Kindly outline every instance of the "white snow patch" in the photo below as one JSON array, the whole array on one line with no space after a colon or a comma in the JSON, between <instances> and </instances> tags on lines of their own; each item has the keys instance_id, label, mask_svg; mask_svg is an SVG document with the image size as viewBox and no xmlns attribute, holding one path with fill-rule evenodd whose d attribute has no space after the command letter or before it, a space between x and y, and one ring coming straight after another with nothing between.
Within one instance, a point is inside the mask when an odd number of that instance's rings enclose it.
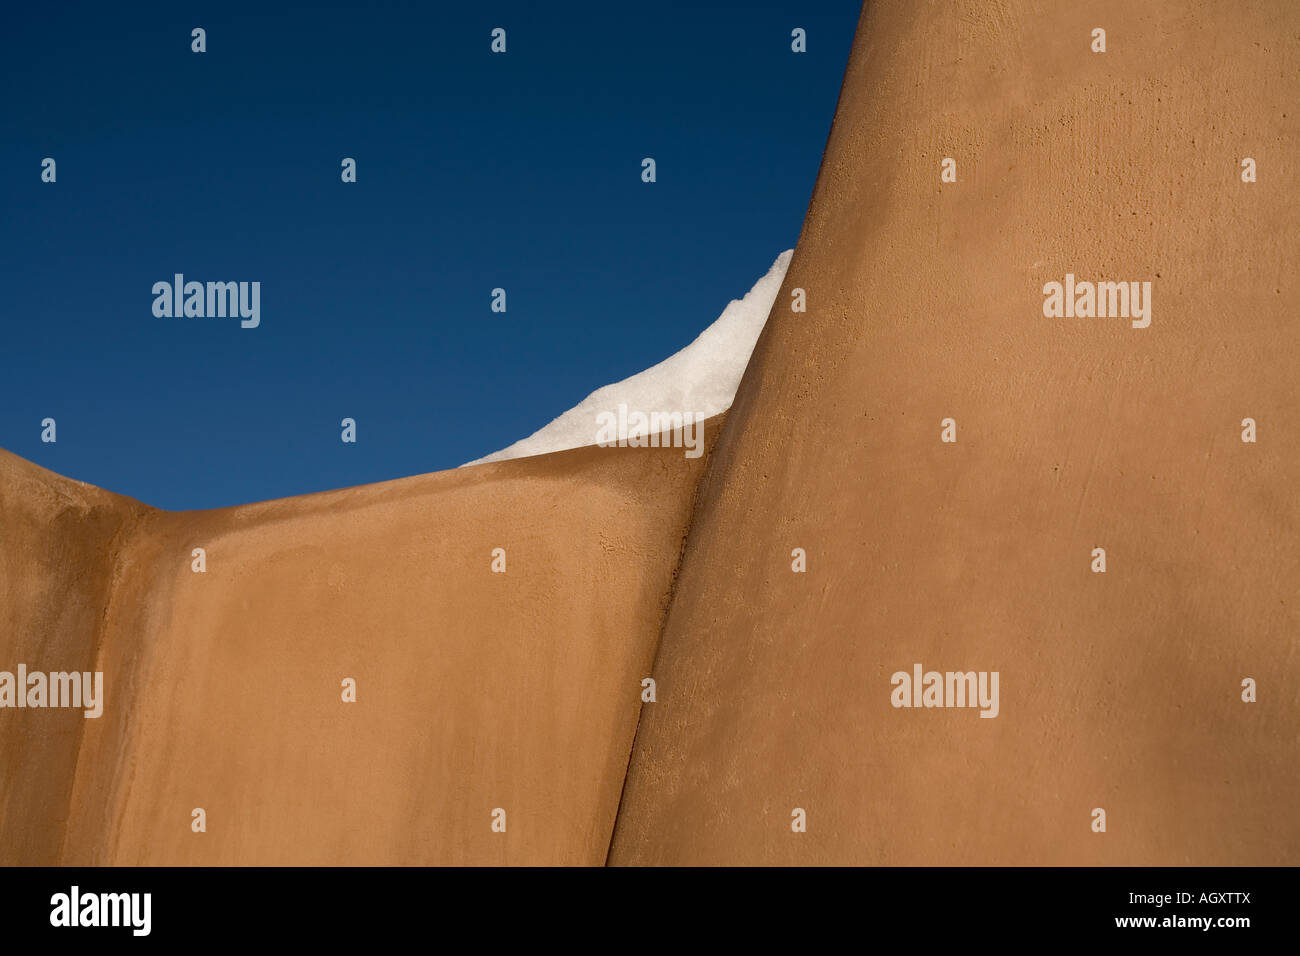
<instances>
[{"instance_id":1,"label":"white snow patch","mask_svg":"<svg viewBox=\"0 0 1300 956\"><path fill-rule=\"evenodd\" d=\"M708 418L729 408L755 345L780 290L793 250L780 253L770 269L741 300L732 300L717 319L690 344L658 364L621 381L599 388L535 433L505 448L461 466L542 454L596 444L599 427L597 415L616 412L621 403L633 411L699 413Z\"/></svg>"}]
</instances>

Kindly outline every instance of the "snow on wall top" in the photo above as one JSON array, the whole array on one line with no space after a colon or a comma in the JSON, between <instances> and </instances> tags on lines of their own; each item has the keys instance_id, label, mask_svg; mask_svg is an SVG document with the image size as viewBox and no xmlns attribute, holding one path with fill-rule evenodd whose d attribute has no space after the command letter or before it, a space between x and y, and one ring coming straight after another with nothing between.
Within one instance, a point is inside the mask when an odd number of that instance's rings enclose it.
<instances>
[{"instance_id":1,"label":"snow on wall top","mask_svg":"<svg viewBox=\"0 0 1300 956\"><path fill-rule=\"evenodd\" d=\"M537 455L595 444L599 427L596 417L604 412L615 412L620 404L641 412L696 412L708 417L729 409L749 359L782 284L793 250L782 251L769 270L741 300L732 300L717 319L691 343L658 364L618 382L598 388L577 405L561 414L541 429L503 449L470 462L466 465Z\"/></svg>"}]
</instances>

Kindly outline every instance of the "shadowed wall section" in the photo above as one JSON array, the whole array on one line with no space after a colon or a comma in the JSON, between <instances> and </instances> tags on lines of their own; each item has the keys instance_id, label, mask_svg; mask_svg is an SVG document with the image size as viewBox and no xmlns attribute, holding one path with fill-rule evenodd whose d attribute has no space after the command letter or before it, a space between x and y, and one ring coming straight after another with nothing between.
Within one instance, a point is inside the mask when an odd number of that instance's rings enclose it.
<instances>
[{"instance_id":1,"label":"shadowed wall section","mask_svg":"<svg viewBox=\"0 0 1300 956\"><path fill-rule=\"evenodd\" d=\"M19 664L48 672L93 671L96 651L104 632L117 555L132 525L147 510L136 502L51 473L0 450L0 669L16 676ZM0 864L47 864L57 861L72 791L74 771L86 720L81 709L0 709Z\"/></svg>"}]
</instances>

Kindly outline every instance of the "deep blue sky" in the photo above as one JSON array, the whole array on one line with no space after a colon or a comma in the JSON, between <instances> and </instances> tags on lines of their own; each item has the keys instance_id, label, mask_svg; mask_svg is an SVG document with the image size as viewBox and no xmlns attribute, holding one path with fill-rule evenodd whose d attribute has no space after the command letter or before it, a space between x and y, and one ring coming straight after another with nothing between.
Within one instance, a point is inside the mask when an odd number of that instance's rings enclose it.
<instances>
[{"instance_id":1,"label":"deep blue sky","mask_svg":"<svg viewBox=\"0 0 1300 956\"><path fill-rule=\"evenodd\" d=\"M857 2L707 4L704 3L364 3L349 7L165 3L11 4L0 35L0 258L3 268L0 446L60 473L170 509L217 507L451 468L523 438L596 388L646 368L687 344L796 240L825 144L859 9ZM154 317L152 285L178 271L196 281L261 281L261 327L243 330L236 319ZM358 420L358 444L340 442L340 419ZM342 157L358 159L358 183L340 182ZM508 53L490 53L490 31L507 29ZM40 421L57 419L58 444L40 442ZM491 288L507 289L508 312L490 312ZM190 52L192 27L207 29L207 53ZM792 28L808 31L808 53L790 52ZM658 183L640 181L644 156L657 159ZM57 160L57 183L41 183L41 159Z\"/></svg>"}]
</instances>

